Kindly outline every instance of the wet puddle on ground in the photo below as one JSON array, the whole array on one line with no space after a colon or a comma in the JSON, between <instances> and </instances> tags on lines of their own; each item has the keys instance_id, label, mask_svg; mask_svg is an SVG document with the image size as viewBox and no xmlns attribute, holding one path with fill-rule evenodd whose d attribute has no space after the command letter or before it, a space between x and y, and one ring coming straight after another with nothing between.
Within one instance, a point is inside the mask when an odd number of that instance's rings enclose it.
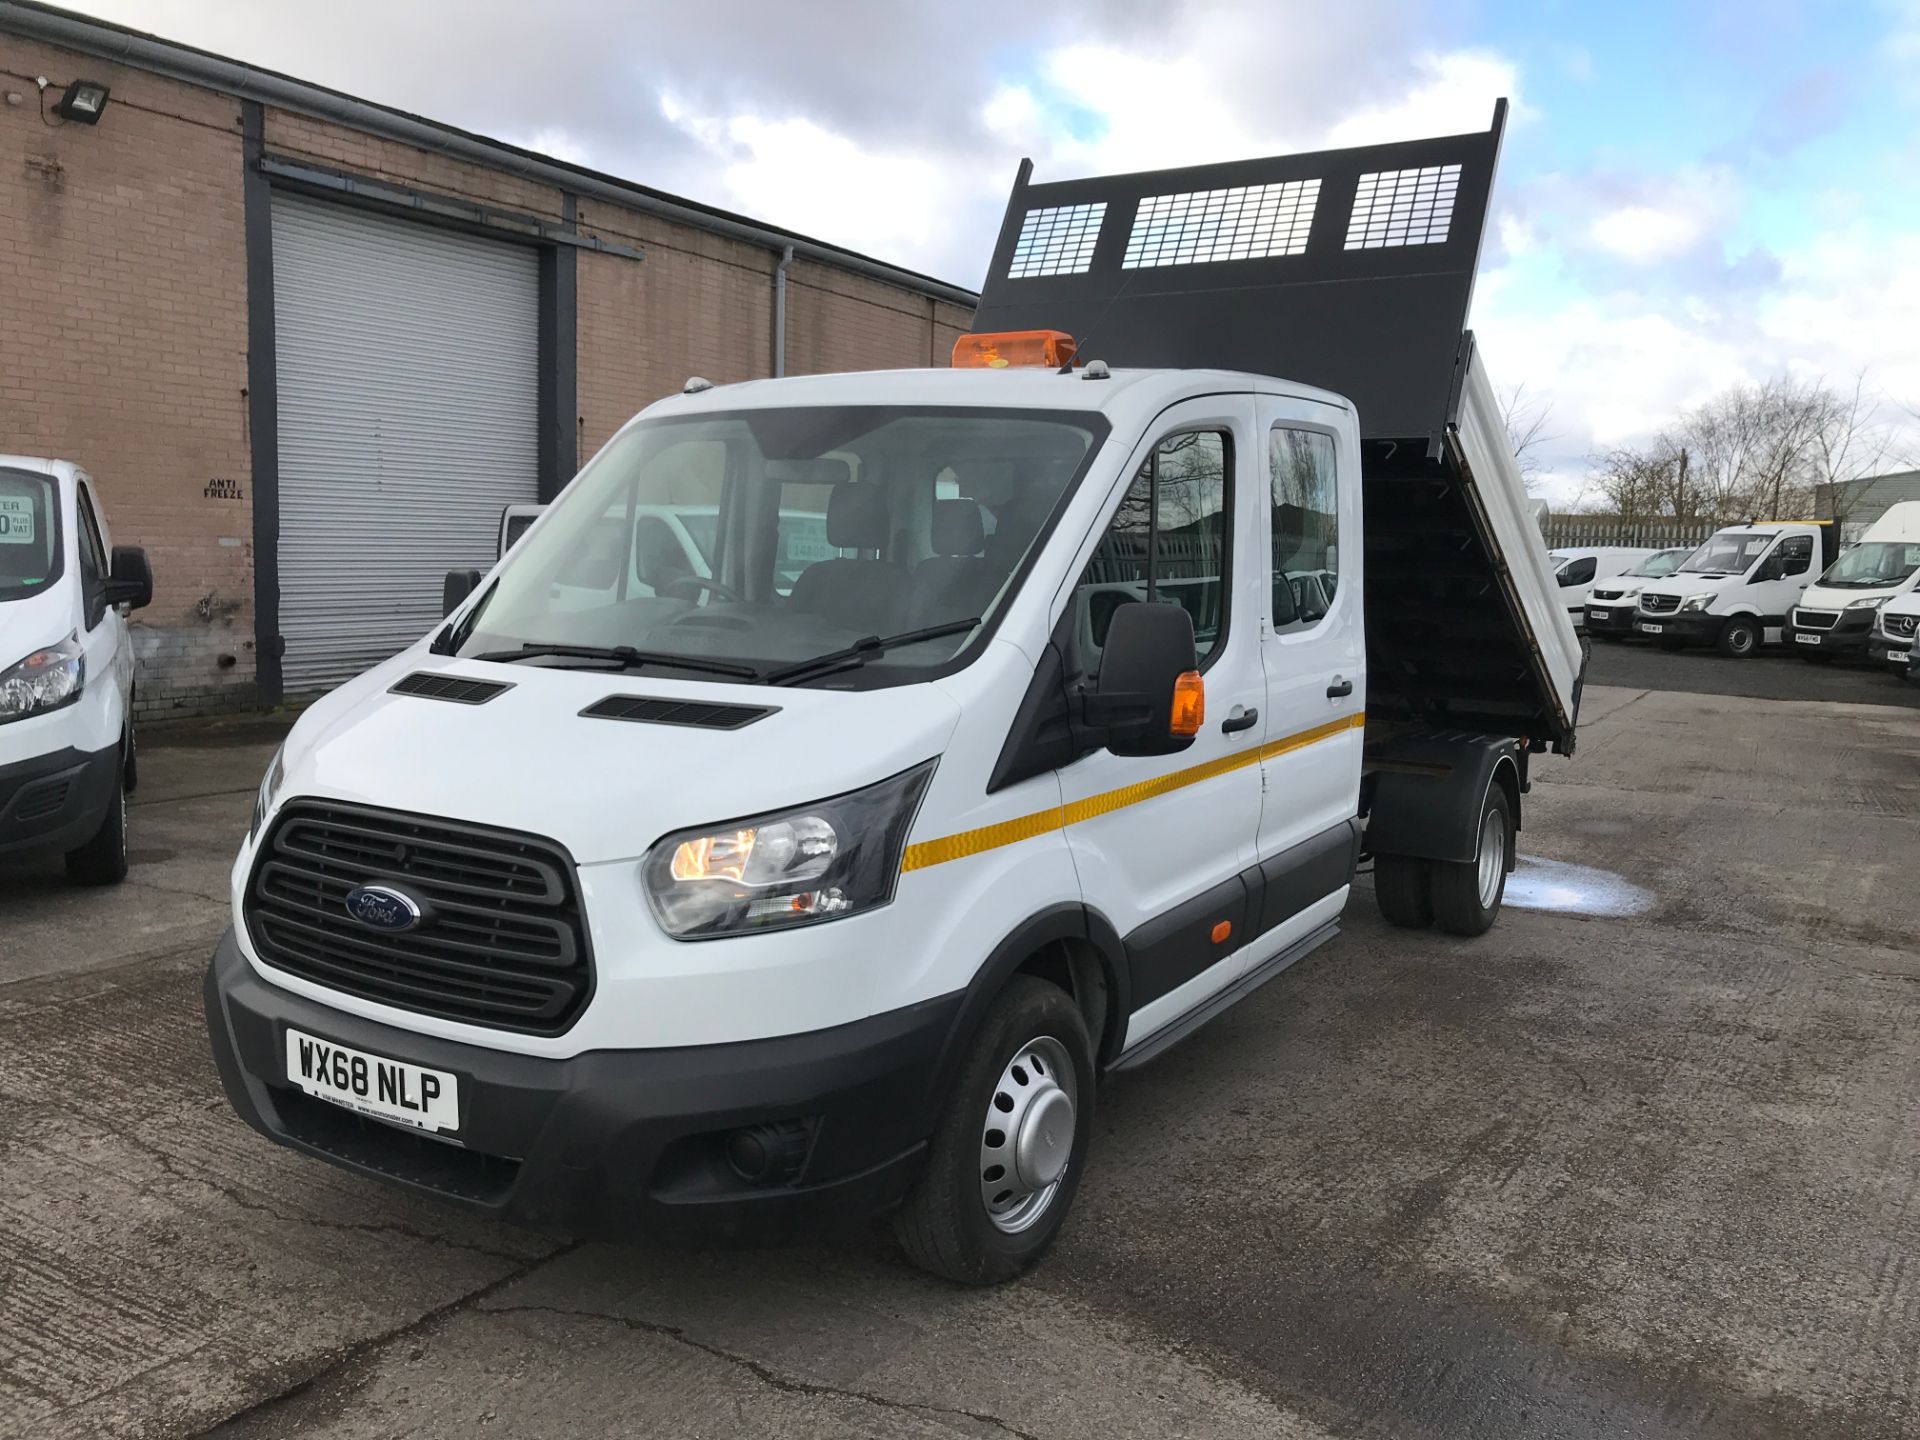
<instances>
[{"instance_id":1,"label":"wet puddle on ground","mask_svg":"<svg viewBox=\"0 0 1920 1440\"><path fill-rule=\"evenodd\" d=\"M1657 900L1653 892L1629 882L1615 873L1595 868L1522 855L1517 858L1517 868L1507 879L1503 903L1519 908L1592 916L1633 916L1652 910Z\"/></svg>"}]
</instances>

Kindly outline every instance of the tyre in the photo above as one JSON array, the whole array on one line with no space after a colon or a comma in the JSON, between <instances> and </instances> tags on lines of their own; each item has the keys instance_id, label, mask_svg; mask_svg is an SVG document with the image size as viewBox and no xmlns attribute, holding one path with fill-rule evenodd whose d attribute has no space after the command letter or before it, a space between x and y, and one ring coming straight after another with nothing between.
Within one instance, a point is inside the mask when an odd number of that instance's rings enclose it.
<instances>
[{"instance_id":1,"label":"tyre","mask_svg":"<svg viewBox=\"0 0 1920 1440\"><path fill-rule=\"evenodd\" d=\"M113 794L99 828L88 841L65 855L65 866L70 879L83 885L111 885L123 881L128 872L126 787L122 768L116 767Z\"/></svg>"},{"instance_id":2,"label":"tyre","mask_svg":"<svg viewBox=\"0 0 1920 1440\"><path fill-rule=\"evenodd\" d=\"M1429 862L1417 858L1392 855L1382 855L1374 857L1374 874L1376 901L1382 916L1391 924L1400 928L1417 929L1426 928L1433 923L1434 916L1429 890Z\"/></svg>"},{"instance_id":3,"label":"tyre","mask_svg":"<svg viewBox=\"0 0 1920 1440\"><path fill-rule=\"evenodd\" d=\"M1078 1006L1061 988L1030 976L1017 976L995 1002L980 1029L931 1140L928 1166L895 1216L895 1232L906 1255L919 1267L964 1285L991 1285L1015 1278L1037 1261L1057 1235L1083 1174L1091 1135L1095 1081L1092 1044Z\"/></svg>"},{"instance_id":4,"label":"tyre","mask_svg":"<svg viewBox=\"0 0 1920 1440\"><path fill-rule=\"evenodd\" d=\"M1761 640L1761 632L1758 624L1749 616L1733 616L1727 621L1716 643L1716 647L1721 654L1730 658L1748 658L1758 650Z\"/></svg>"},{"instance_id":5,"label":"tyre","mask_svg":"<svg viewBox=\"0 0 1920 1440\"><path fill-rule=\"evenodd\" d=\"M133 719L129 715L124 745L123 779L125 792L130 795L136 791L138 783L138 766L137 735Z\"/></svg>"},{"instance_id":6,"label":"tyre","mask_svg":"<svg viewBox=\"0 0 1920 1440\"><path fill-rule=\"evenodd\" d=\"M1478 936L1490 928L1500 909L1512 846L1513 830L1511 811L1506 794L1498 783L1491 783L1482 804L1477 833L1476 859L1465 863L1432 862L1430 892L1434 918L1440 929L1455 935Z\"/></svg>"}]
</instances>

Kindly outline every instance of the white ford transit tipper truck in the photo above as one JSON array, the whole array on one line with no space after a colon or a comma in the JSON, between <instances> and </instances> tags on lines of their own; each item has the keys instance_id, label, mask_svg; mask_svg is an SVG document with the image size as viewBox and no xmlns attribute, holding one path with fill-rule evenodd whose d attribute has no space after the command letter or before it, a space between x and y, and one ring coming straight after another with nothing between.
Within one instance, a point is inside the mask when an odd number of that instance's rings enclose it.
<instances>
[{"instance_id":1,"label":"white ford transit tipper truck","mask_svg":"<svg viewBox=\"0 0 1920 1440\"><path fill-rule=\"evenodd\" d=\"M625 426L487 575L450 576L450 618L434 635L315 703L272 764L232 873L233 917L204 989L217 1067L239 1114L279 1143L491 1215L580 1233L758 1236L890 1210L914 1260L965 1283L1009 1278L1045 1249L1084 1175L1100 1076L1145 1063L1331 937L1364 854L1390 920L1478 934L1499 911L1533 754L1572 750L1584 655L1560 604L1465 316L1497 146L1491 134L1044 186L1021 171L972 335L955 346L956 367L688 386ZM629 565L607 567L598 604L552 597L611 512L643 519L662 503L712 507L711 572L636 587ZM822 525L830 551L780 589L787 526ZM1074 335L1113 362L1070 363Z\"/></svg>"},{"instance_id":2,"label":"white ford transit tipper truck","mask_svg":"<svg viewBox=\"0 0 1920 1440\"><path fill-rule=\"evenodd\" d=\"M90 476L69 461L0 455L0 856L31 852L64 854L68 876L84 884L117 884L127 873L126 797L137 781L132 701L137 667L123 611L151 601L152 577L146 554L137 547L114 547Z\"/></svg>"},{"instance_id":3,"label":"white ford transit tipper truck","mask_svg":"<svg viewBox=\"0 0 1920 1440\"><path fill-rule=\"evenodd\" d=\"M1790 614L1789 643L1808 660L1825 660L1840 656L1865 658L1877 614L1889 601L1912 590L1920 578L1920 500L1894 504L1870 525L1858 543L1846 549L1802 595Z\"/></svg>"},{"instance_id":4,"label":"white ford transit tipper truck","mask_svg":"<svg viewBox=\"0 0 1920 1440\"><path fill-rule=\"evenodd\" d=\"M1689 644L1713 645L1722 654L1736 659L1752 656L1763 643L1779 643L1786 634L1790 610L1837 549L1837 526L1830 522L1762 522L1724 528L1708 538L1668 578L1642 586L1635 621L1636 632L1654 638L1663 648L1677 649Z\"/></svg>"}]
</instances>

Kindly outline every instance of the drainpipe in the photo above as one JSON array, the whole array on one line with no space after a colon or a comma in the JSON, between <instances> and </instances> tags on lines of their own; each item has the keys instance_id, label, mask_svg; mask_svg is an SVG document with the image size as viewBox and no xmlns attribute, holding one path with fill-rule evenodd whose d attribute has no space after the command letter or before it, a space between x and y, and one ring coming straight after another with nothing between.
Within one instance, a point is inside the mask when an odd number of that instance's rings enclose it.
<instances>
[{"instance_id":1,"label":"drainpipe","mask_svg":"<svg viewBox=\"0 0 1920 1440\"><path fill-rule=\"evenodd\" d=\"M794 246L786 245L774 273L772 363L772 377L779 378L785 374L787 273L795 255Z\"/></svg>"}]
</instances>

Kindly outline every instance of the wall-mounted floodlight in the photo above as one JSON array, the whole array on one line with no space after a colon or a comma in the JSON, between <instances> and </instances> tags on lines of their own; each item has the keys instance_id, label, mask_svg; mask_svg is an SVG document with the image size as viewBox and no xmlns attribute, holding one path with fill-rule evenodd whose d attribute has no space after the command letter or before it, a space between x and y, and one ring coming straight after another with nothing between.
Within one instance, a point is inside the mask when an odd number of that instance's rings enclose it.
<instances>
[{"instance_id":1,"label":"wall-mounted floodlight","mask_svg":"<svg viewBox=\"0 0 1920 1440\"><path fill-rule=\"evenodd\" d=\"M108 101L110 90L106 85L86 80L76 80L69 85L63 95L53 106L54 113L63 119L91 125L98 121Z\"/></svg>"}]
</instances>

